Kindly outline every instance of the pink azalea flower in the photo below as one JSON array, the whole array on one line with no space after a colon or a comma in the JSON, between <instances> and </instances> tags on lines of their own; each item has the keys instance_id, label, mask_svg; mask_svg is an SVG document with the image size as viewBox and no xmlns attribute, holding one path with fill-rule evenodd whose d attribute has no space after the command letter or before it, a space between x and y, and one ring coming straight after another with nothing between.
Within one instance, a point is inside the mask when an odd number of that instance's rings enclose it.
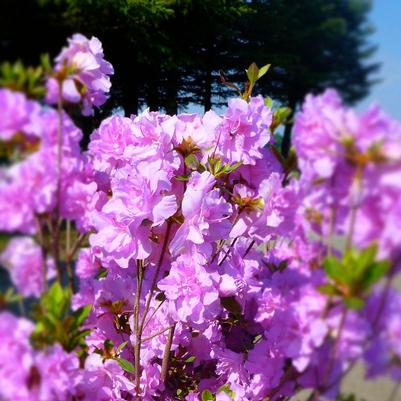
<instances>
[{"instance_id":1,"label":"pink azalea flower","mask_svg":"<svg viewBox=\"0 0 401 401\"><path fill-rule=\"evenodd\" d=\"M191 322L197 325L203 325L206 320L210 320L218 311L218 297L219 297L216 278L211 274L202 266L196 264L189 258L182 257L173 263L168 276L158 282L158 288L163 291L170 302L171 312L176 320L187 322Z\"/></svg>"},{"instance_id":2,"label":"pink azalea flower","mask_svg":"<svg viewBox=\"0 0 401 401\"><path fill-rule=\"evenodd\" d=\"M257 159L261 159L263 156L261 152L262 148L270 141L270 127L272 120L272 113L270 109L265 106L263 98L259 96L250 99L249 103L244 100L238 98L229 100L228 108L224 116L221 118L220 123L215 129L215 145L216 149L211 151L222 157L225 162L234 163L241 161L245 165L249 164L254 165ZM212 119L210 115L209 121Z\"/></svg>"},{"instance_id":3,"label":"pink azalea flower","mask_svg":"<svg viewBox=\"0 0 401 401\"><path fill-rule=\"evenodd\" d=\"M60 93L64 101L72 103L77 103L82 102L83 108L82 113L85 115L91 115L93 106L100 107L107 99L107 93L109 92L111 85L109 76L114 73L112 65L105 60L101 43L95 36L90 39L80 34L74 34L68 41L68 47L63 48L60 54L57 56L55 69L56 73L64 69L67 69L67 77L63 80L60 89L56 78L50 78L47 83L47 101L52 104L57 103Z\"/></svg>"},{"instance_id":4,"label":"pink azalea flower","mask_svg":"<svg viewBox=\"0 0 401 401\"><path fill-rule=\"evenodd\" d=\"M48 280L55 276L54 266L50 257L46 261L46 267L44 264L42 252L40 248L31 237L17 237L10 240L6 248L0 255L0 263L9 270L11 278L19 293L27 297L33 296L40 297L43 291L44 286L43 277L43 269L46 268L47 272L46 276Z\"/></svg>"}]
</instances>

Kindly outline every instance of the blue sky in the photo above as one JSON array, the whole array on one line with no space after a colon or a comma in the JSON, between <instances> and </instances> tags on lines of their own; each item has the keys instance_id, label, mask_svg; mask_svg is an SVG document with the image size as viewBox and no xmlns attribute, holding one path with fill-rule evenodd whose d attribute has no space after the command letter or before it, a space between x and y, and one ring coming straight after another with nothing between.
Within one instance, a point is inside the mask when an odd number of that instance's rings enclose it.
<instances>
[{"instance_id":1,"label":"blue sky","mask_svg":"<svg viewBox=\"0 0 401 401\"><path fill-rule=\"evenodd\" d=\"M378 46L378 50L373 58L382 64L378 75L383 81L372 88L370 96L358 105L361 109L373 102L377 102L390 114L401 121L401 0L373 0L373 9L371 15L371 20L376 29L375 34L371 37L371 41Z\"/></svg>"}]
</instances>

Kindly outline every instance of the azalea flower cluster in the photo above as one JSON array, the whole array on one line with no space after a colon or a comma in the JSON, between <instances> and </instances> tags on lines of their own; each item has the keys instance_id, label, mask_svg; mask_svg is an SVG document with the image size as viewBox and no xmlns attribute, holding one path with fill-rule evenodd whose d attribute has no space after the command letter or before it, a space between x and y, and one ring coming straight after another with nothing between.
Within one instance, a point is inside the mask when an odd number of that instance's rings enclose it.
<instances>
[{"instance_id":1,"label":"azalea flower cluster","mask_svg":"<svg viewBox=\"0 0 401 401\"><path fill-rule=\"evenodd\" d=\"M104 59L103 51L101 42L94 36L89 40L84 36L80 34L74 34L68 41L68 47L64 48L56 59L56 64L54 68L54 76L47 80L47 91L46 100L51 104L56 104L61 100L72 103L82 103L82 115L91 115L93 106L100 107L107 99L107 94L111 87L110 77L114 72L112 65Z\"/></svg>"},{"instance_id":2,"label":"azalea flower cluster","mask_svg":"<svg viewBox=\"0 0 401 401\"><path fill-rule=\"evenodd\" d=\"M91 134L88 149L80 150L81 133L67 113L27 99L24 94L0 88L0 141L10 156L0 171L0 230L11 237L0 255L0 263L9 273L19 301L32 311L26 316L8 311L0 312L0 399L7 401L203 400L232 401L288 400L301 389L311 390L310 400L337 397L342 377L357 361L365 361L369 378L385 375L401 380L400 314L401 295L391 286L400 266L401 237L401 125L375 106L361 115L346 107L333 89L307 99L295 119L293 139L299 166L291 170L276 150L275 113L260 96L231 99L223 116L216 113L167 115L147 110L136 116L111 115ZM104 58L99 40L75 34L57 59L53 74L49 77L47 103L81 103L85 115L105 101L113 68Z\"/></svg>"}]
</instances>

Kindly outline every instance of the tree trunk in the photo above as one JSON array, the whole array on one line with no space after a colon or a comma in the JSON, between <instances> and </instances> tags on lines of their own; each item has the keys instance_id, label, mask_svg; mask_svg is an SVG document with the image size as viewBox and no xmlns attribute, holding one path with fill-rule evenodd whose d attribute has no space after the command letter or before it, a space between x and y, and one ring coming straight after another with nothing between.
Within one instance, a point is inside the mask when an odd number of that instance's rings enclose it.
<instances>
[{"instance_id":1,"label":"tree trunk","mask_svg":"<svg viewBox=\"0 0 401 401\"><path fill-rule=\"evenodd\" d=\"M204 111L205 113L211 109L212 105L211 101L212 93L212 73L211 69L208 68L206 72L205 80L204 97Z\"/></svg>"},{"instance_id":2,"label":"tree trunk","mask_svg":"<svg viewBox=\"0 0 401 401\"><path fill-rule=\"evenodd\" d=\"M138 113L139 105L139 84L138 77L140 76L139 72L139 66L136 62L135 58L128 62L122 63L121 67L121 76L127 77L122 81L120 81L120 89L122 93L122 106L127 116Z\"/></svg>"},{"instance_id":3,"label":"tree trunk","mask_svg":"<svg viewBox=\"0 0 401 401\"><path fill-rule=\"evenodd\" d=\"M139 106L138 97L138 82L134 81L133 80L129 86L130 90L127 90L123 92L123 103L122 105L124 109L125 113L125 115L129 116L132 114L137 115L138 113Z\"/></svg>"},{"instance_id":4,"label":"tree trunk","mask_svg":"<svg viewBox=\"0 0 401 401\"><path fill-rule=\"evenodd\" d=\"M159 97L157 81L154 77L152 79L152 76L149 80L148 84L147 101L147 105L150 109L152 111L157 111L159 108Z\"/></svg>"},{"instance_id":5,"label":"tree trunk","mask_svg":"<svg viewBox=\"0 0 401 401\"><path fill-rule=\"evenodd\" d=\"M172 70L168 72L167 77L166 99L165 104L166 113L170 115L177 114L178 108L177 96L178 88L178 74L176 70Z\"/></svg>"},{"instance_id":6,"label":"tree trunk","mask_svg":"<svg viewBox=\"0 0 401 401\"><path fill-rule=\"evenodd\" d=\"M213 45L214 41L214 37L210 37L206 52L205 78L204 97L204 113L210 110L212 106L212 72L214 63L215 53Z\"/></svg>"}]
</instances>

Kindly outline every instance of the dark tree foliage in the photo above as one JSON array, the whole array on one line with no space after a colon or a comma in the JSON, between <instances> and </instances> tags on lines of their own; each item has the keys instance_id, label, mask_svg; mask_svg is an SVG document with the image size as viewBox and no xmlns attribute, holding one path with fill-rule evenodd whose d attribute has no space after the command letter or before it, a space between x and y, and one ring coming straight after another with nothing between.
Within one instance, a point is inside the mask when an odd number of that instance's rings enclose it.
<instances>
[{"instance_id":1,"label":"dark tree foliage","mask_svg":"<svg viewBox=\"0 0 401 401\"><path fill-rule=\"evenodd\" d=\"M284 0L254 0L251 4L256 13L247 16L243 21L242 31L246 46L236 52L243 57L242 65L255 60L259 65L267 61L273 65L268 79L260 81L259 86L263 93L269 93L272 98L279 99L294 110L309 92L319 92L328 87L336 87L348 103L354 103L367 95L374 81L372 75L378 70L378 65L369 61L376 48L367 41L373 29L368 20L368 15L372 3L368 0L308 0L304 1ZM290 145L290 125L287 125L283 142L283 153L287 155Z\"/></svg>"},{"instance_id":2,"label":"dark tree foliage","mask_svg":"<svg viewBox=\"0 0 401 401\"><path fill-rule=\"evenodd\" d=\"M223 70L230 80L239 83L245 80L244 68L254 61L259 65L271 63L272 67L267 76L258 83L258 91L296 109L307 92L318 92L328 86L336 87L351 104L367 95L373 82L372 77L378 66L370 61L375 48L369 44L369 36L373 32L368 20L371 0L112 0L2 0L0 4L0 54L3 61L21 59L27 63L38 63L38 53L49 52L53 57L65 43L65 37L75 32L98 36L103 43L107 59L111 61L116 70L112 94L104 113L108 113L115 106L122 105L127 113L136 113L140 107L147 105L152 109L164 108L168 113L174 113L191 103L203 105L206 110L223 103L233 92L219 81L219 71ZM289 150L289 128L284 143L284 154Z\"/></svg>"}]
</instances>

